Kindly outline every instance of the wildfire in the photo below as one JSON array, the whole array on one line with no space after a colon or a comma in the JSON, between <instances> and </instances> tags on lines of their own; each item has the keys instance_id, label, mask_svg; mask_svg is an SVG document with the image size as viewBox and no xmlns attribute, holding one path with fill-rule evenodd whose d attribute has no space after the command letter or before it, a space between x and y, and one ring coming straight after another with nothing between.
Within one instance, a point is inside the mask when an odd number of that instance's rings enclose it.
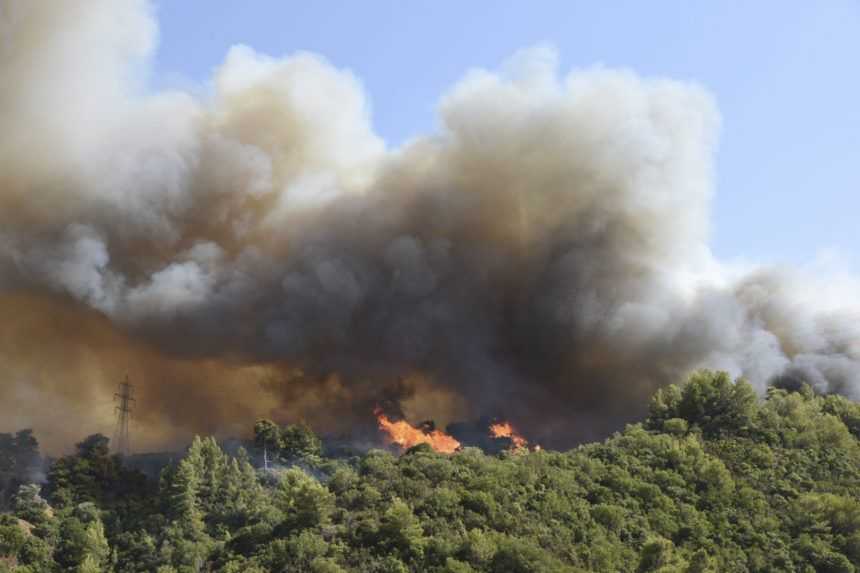
<instances>
[{"instance_id":1,"label":"wildfire","mask_svg":"<svg viewBox=\"0 0 860 573\"><path fill-rule=\"evenodd\" d=\"M404 420L393 422L378 409L376 415L380 430L384 431L388 435L389 443L395 443L406 449L422 443L428 444L435 450L442 453L453 453L461 446L460 442L451 436L439 430L434 430L426 432L421 429L414 427Z\"/></svg>"},{"instance_id":2,"label":"wildfire","mask_svg":"<svg viewBox=\"0 0 860 573\"><path fill-rule=\"evenodd\" d=\"M491 424L489 429L491 437L498 438L510 438L515 448L524 448L528 446L528 441L514 429L509 422L502 422Z\"/></svg>"},{"instance_id":3,"label":"wildfire","mask_svg":"<svg viewBox=\"0 0 860 573\"><path fill-rule=\"evenodd\" d=\"M428 424L429 427L414 427L405 420L393 421L382 412L381 408L375 408L374 413L377 419L379 429L384 433L388 443L396 444L402 448L407 449L422 443L428 444L436 451L443 453L453 453L462 447L461 442L452 436L438 429L433 429L432 424ZM530 450L540 451L540 446L536 444L530 446L529 441L517 431L510 422L500 421L489 425L489 438L506 438L510 440L511 449L519 453L524 453Z\"/></svg>"}]
</instances>

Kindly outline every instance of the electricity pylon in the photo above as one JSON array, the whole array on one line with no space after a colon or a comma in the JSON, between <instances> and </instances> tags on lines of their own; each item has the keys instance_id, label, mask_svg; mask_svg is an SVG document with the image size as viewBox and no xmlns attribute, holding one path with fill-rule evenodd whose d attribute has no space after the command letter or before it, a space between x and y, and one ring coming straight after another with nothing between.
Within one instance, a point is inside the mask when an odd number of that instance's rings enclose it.
<instances>
[{"instance_id":1,"label":"electricity pylon","mask_svg":"<svg viewBox=\"0 0 860 573\"><path fill-rule=\"evenodd\" d=\"M114 394L114 400L119 402L116 408L116 424L114 434L114 451L120 455L125 457L129 455L130 451L129 424L129 420L132 408L132 403L136 400L133 396L134 388L129 382L127 374L125 380L119 384L119 391Z\"/></svg>"}]
</instances>

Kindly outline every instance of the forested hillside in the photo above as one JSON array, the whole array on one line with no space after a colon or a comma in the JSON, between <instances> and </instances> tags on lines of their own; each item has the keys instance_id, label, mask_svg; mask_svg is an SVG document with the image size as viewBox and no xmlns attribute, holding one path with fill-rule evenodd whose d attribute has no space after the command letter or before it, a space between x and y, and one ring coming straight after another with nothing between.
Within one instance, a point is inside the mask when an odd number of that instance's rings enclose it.
<instances>
[{"instance_id":1,"label":"forested hillside","mask_svg":"<svg viewBox=\"0 0 860 573\"><path fill-rule=\"evenodd\" d=\"M75 454L52 461L43 477L34 462L35 442L29 432L0 436L0 479L7 510L0 518L0 572L225 572L306 571L318 573L420 571L462 573L475 571L522 572L852 572L860 569L860 405L835 395L817 396L808 388L772 389L762 401L744 381L733 383L725 373L699 372L681 387L669 386L653 397L649 417L600 443L587 444L567 452L509 450L492 456L470 447L447 456L422 445L401 454L379 450L348 456L327 453L321 441L302 425L280 427L268 421L257 421L254 441L236 456L228 455L213 438L199 438L155 481L124 467L121 459L110 455L107 439L96 434L79 442ZM274 466L265 471L251 463L263 447Z\"/></svg>"}]
</instances>

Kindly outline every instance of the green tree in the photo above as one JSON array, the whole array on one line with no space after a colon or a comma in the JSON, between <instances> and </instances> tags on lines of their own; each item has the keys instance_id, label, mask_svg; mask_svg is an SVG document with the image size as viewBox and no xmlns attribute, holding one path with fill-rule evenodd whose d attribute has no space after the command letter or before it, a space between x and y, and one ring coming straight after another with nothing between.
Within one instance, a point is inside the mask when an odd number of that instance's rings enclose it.
<instances>
[{"instance_id":1,"label":"green tree","mask_svg":"<svg viewBox=\"0 0 860 573\"><path fill-rule=\"evenodd\" d=\"M198 497L200 488L202 460L200 454L199 439L195 437L195 441L188 453L179 463L175 469L165 472L162 485L163 497L166 502L166 512L170 520L174 522L188 537L199 537L204 531L203 517Z\"/></svg>"},{"instance_id":2,"label":"green tree","mask_svg":"<svg viewBox=\"0 0 860 573\"><path fill-rule=\"evenodd\" d=\"M330 520L334 507L334 496L314 478L298 468L291 468L283 472L280 477L280 483L274 494L274 504L284 515L283 524L287 531L291 531L317 527L327 524Z\"/></svg>"},{"instance_id":3,"label":"green tree","mask_svg":"<svg viewBox=\"0 0 860 573\"><path fill-rule=\"evenodd\" d=\"M32 482L42 465L38 442L29 428L12 434L6 433L0 433L0 510L4 509L20 485Z\"/></svg>"},{"instance_id":4,"label":"green tree","mask_svg":"<svg viewBox=\"0 0 860 573\"><path fill-rule=\"evenodd\" d=\"M385 512L382 518L379 533L383 546L390 550L394 550L403 558L408 561L422 558L426 542L420 521L414 514L411 507L401 499L395 499L391 505Z\"/></svg>"},{"instance_id":5,"label":"green tree","mask_svg":"<svg viewBox=\"0 0 860 573\"><path fill-rule=\"evenodd\" d=\"M282 447L281 428L273 421L266 419L258 419L254 426L254 441L255 447L259 449L261 453L265 450L267 455L276 456L280 451Z\"/></svg>"},{"instance_id":6,"label":"green tree","mask_svg":"<svg viewBox=\"0 0 860 573\"><path fill-rule=\"evenodd\" d=\"M45 488L48 498L54 506L62 508L85 502L109 503L122 489L122 480L121 463L118 458L111 456L109 448L109 439L101 434L93 434L76 445L76 451L74 455L62 457L51 466Z\"/></svg>"},{"instance_id":7,"label":"green tree","mask_svg":"<svg viewBox=\"0 0 860 573\"><path fill-rule=\"evenodd\" d=\"M304 423L289 425L282 430L282 446L281 455L288 460L293 460L307 458L317 458L322 455L322 443L318 436Z\"/></svg>"},{"instance_id":8,"label":"green tree","mask_svg":"<svg viewBox=\"0 0 860 573\"><path fill-rule=\"evenodd\" d=\"M25 532L19 524L17 519L7 514L0 514L0 558L16 558L19 552L26 542L27 536Z\"/></svg>"},{"instance_id":9,"label":"green tree","mask_svg":"<svg viewBox=\"0 0 860 573\"><path fill-rule=\"evenodd\" d=\"M727 373L702 370L692 374L681 390L674 386L670 386L657 392L651 402L648 426L655 429L661 429L664 422L674 418L682 419L692 426L697 426L706 436L716 436L726 434L734 434L748 429L751 425L757 409L757 397L751 386L744 379L739 379L733 383Z\"/></svg>"},{"instance_id":10,"label":"green tree","mask_svg":"<svg viewBox=\"0 0 860 573\"><path fill-rule=\"evenodd\" d=\"M57 547L54 553L54 558L64 569L81 571L81 567L94 567L101 568L107 565L110 554L110 549L99 509L92 503L88 502L76 506L73 512L65 517L60 524L60 535Z\"/></svg>"},{"instance_id":11,"label":"green tree","mask_svg":"<svg viewBox=\"0 0 860 573\"><path fill-rule=\"evenodd\" d=\"M15 515L21 519L25 520L32 524L37 525L43 523L51 518L51 509L46 501L41 497L40 493L41 487L35 484L24 484L19 487L14 499L14 507Z\"/></svg>"}]
</instances>

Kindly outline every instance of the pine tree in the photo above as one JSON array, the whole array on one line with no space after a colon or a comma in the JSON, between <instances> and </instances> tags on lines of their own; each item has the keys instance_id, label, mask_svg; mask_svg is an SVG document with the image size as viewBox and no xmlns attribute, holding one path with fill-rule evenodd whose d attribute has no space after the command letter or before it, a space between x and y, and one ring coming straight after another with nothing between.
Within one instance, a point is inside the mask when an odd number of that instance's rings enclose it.
<instances>
[{"instance_id":1,"label":"pine tree","mask_svg":"<svg viewBox=\"0 0 860 573\"><path fill-rule=\"evenodd\" d=\"M185 458L179 463L170 481L166 495L168 503L168 514L172 520L180 524L190 534L200 534L203 530L203 520L199 505L198 495L200 479L197 466L193 459Z\"/></svg>"}]
</instances>

